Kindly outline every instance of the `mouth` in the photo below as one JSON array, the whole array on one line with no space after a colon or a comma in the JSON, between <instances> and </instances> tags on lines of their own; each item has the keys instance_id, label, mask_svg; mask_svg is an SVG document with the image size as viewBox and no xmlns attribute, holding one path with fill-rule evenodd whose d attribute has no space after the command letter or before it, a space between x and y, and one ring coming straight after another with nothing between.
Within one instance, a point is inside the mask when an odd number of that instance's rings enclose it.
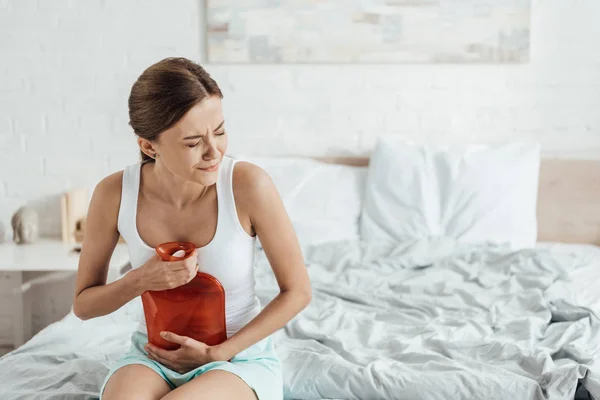
<instances>
[{"instance_id":1,"label":"mouth","mask_svg":"<svg viewBox=\"0 0 600 400\"><path fill-rule=\"evenodd\" d=\"M216 171L218 169L219 165L218 161L217 163L211 166L204 168L197 168L205 172L209 172Z\"/></svg>"}]
</instances>

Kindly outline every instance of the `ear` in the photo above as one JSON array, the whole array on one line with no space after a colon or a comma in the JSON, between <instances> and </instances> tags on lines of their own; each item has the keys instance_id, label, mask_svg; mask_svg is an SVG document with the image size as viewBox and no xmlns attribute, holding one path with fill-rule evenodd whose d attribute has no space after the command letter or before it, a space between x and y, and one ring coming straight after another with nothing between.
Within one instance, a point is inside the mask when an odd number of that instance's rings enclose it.
<instances>
[{"instance_id":1,"label":"ear","mask_svg":"<svg viewBox=\"0 0 600 400\"><path fill-rule=\"evenodd\" d=\"M154 146L153 142L150 141L146 139L139 137L138 136L137 141L139 146L142 152L143 152L147 155L153 158L157 155L157 152Z\"/></svg>"}]
</instances>

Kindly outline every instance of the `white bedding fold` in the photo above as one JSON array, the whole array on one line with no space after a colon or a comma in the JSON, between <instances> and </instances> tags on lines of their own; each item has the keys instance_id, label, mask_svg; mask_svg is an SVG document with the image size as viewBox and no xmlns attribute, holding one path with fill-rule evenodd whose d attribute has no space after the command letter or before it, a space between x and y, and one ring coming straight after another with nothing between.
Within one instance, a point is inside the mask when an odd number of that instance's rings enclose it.
<instances>
[{"instance_id":1,"label":"white bedding fold","mask_svg":"<svg viewBox=\"0 0 600 400\"><path fill-rule=\"evenodd\" d=\"M405 243L401 245L347 242L330 243L307 248L306 256L313 289L313 303L277 334L277 351L283 363L286 397L301 399L341 398L379 399L572 399L579 378L596 399L600 399L600 385L598 297L591 283L599 280L600 257L588 253L559 251L551 248L528 249L515 252L495 246L457 247L454 242L441 239L433 242ZM46 329L23 347L0 360L0 391L5 399L27 399L35 391L42 391L49 398L94 398L108 366L128 347L128 333L135 329L139 306L133 302L109 317L83 322L71 315ZM265 256L259 253L256 270L258 295L264 304L277 294L278 289Z\"/></svg>"}]
</instances>

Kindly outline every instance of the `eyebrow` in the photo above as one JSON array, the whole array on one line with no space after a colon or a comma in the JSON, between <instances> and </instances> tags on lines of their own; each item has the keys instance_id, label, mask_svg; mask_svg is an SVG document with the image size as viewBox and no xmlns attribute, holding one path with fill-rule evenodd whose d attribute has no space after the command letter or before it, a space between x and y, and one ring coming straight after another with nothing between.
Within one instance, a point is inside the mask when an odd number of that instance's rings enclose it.
<instances>
[{"instance_id":1,"label":"eyebrow","mask_svg":"<svg viewBox=\"0 0 600 400\"><path fill-rule=\"evenodd\" d=\"M204 136L205 135L195 135L191 136L187 136L183 138L183 140L194 139L200 138ZM214 129L214 133L215 132L221 128L222 128L224 124L224 120Z\"/></svg>"}]
</instances>

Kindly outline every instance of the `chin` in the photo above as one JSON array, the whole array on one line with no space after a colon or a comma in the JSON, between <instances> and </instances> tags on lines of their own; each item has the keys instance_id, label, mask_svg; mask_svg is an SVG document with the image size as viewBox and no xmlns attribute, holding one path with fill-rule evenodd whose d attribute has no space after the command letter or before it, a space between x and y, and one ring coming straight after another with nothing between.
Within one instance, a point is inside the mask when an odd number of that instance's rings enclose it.
<instances>
[{"instance_id":1,"label":"chin","mask_svg":"<svg viewBox=\"0 0 600 400\"><path fill-rule=\"evenodd\" d=\"M195 180L196 182L205 186L209 186L217 182L218 176L218 171L210 172L206 172L199 169L197 169L197 171L194 175Z\"/></svg>"}]
</instances>

